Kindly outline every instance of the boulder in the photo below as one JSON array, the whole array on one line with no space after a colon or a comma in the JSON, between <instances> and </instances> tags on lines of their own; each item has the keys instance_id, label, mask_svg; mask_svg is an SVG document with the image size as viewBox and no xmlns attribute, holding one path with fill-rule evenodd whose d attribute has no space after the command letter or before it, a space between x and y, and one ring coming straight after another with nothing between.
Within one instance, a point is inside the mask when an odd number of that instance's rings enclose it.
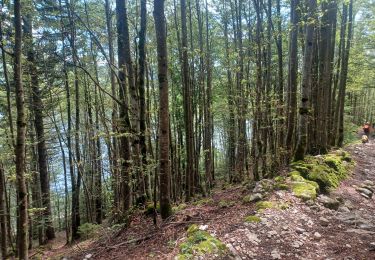
<instances>
[{"instance_id":1,"label":"boulder","mask_svg":"<svg viewBox=\"0 0 375 260\"><path fill-rule=\"evenodd\" d=\"M338 210L339 206L340 206L340 202L338 200L330 198L330 197L324 195L320 195L318 198L318 201L323 204L324 207L334 210Z\"/></svg>"}]
</instances>

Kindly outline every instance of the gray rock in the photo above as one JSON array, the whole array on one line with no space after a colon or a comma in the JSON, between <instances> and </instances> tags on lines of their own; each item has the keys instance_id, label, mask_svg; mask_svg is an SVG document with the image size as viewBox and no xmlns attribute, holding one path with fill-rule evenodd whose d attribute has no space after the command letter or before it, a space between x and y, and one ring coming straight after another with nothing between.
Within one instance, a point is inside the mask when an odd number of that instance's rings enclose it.
<instances>
[{"instance_id":1,"label":"gray rock","mask_svg":"<svg viewBox=\"0 0 375 260\"><path fill-rule=\"evenodd\" d=\"M261 193L254 193L256 194L252 194L250 197L249 201L251 202L255 202L259 201L263 199L263 197Z\"/></svg>"},{"instance_id":2,"label":"gray rock","mask_svg":"<svg viewBox=\"0 0 375 260\"><path fill-rule=\"evenodd\" d=\"M306 230L302 228L297 227L296 230L297 233L300 234L304 234L302 233L306 232Z\"/></svg>"},{"instance_id":3,"label":"gray rock","mask_svg":"<svg viewBox=\"0 0 375 260\"><path fill-rule=\"evenodd\" d=\"M371 242L369 245L369 251L375 251L375 242Z\"/></svg>"},{"instance_id":4,"label":"gray rock","mask_svg":"<svg viewBox=\"0 0 375 260\"><path fill-rule=\"evenodd\" d=\"M340 206L340 202L335 199L333 199L329 197L324 195L320 195L318 198L318 201L323 204L324 207L334 210L338 210L339 206Z\"/></svg>"},{"instance_id":5,"label":"gray rock","mask_svg":"<svg viewBox=\"0 0 375 260\"><path fill-rule=\"evenodd\" d=\"M370 197L363 193L359 193L361 196L367 199L372 199Z\"/></svg>"},{"instance_id":6,"label":"gray rock","mask_svg":"<svg viewBox=\"0 0 375 260\"><path fill-rule=\"evenodd\" d=\"M274 251L273 249L271 253L272 259L282 259L280 252L279 253L278 249L274 249Z\"/></svg>"},{"instance_id":7,"label":"gray rock","mask_svg":"<svg viewBox=\"0 0 375 260\"><path fill-rule=\"evenodd\" d=\"M356 188L356 192L357 191L361 193L364 194L369 197L371 198L373 193L372 191L366 188L363 188L360 187Z\"/></svg>"},{"instance_id":8,"label":"gray rock","mask_svg":"<svg viewBox=\"0 0 375 260\"><path fill-rule=\"evenodd\" d=\"M375 186L374 182L370 180L367 180L363 182L364 185L373 186Z\"/></svg>"},{"instance_id":9,"label":"gray rock","mask_svg":"<svg viewBox=\"0 0 375 260\"><path fill-rule=\"evenodd\" d=\"M329 225L329 220L323 217L320 217L319 219L321 226L325 226L325 227Z\"/></svg>"},{"instance_id":10,"label":"gray rock","mask_svg":"<svg viewBox=\"0 0 375 260\"><path fill-rule=\"evenodd\" d=\"M375 187L369 185L363 184L362 183L361 188L365 188L365 189L369 190L374 193L375 189Z\"/></svg>"},{"instance_id":11,"label":"gray rock","mask_svg":"<svg viewBox=\"0 0 375 260\"><path fill-rule=\"evenodd\" d=\"M315 231L314 236L316 239L320 239L322 237L320 233L316 232Z\"/></svg>"},{"instance_id":12,"label":"gray rock","mask_svg":"<svg viewBox=\"0 0 375 260\"><path fill-rule=\"evenodd\" d=\"M340 212L346 213L350 212L349 208L345 206L340 206L338 210Z\"/></svg>"}]
</instances>

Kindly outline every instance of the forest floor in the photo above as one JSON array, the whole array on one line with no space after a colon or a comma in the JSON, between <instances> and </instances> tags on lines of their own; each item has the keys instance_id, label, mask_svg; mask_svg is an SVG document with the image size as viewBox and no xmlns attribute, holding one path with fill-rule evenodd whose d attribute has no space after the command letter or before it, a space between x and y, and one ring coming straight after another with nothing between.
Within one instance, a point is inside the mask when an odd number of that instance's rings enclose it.
<instances>
[{"instance_id":1,"label":"forest floor","mask_svg":"<svg viewBox=\"0 0 375 260\"><path fill-rule=\"evenodd\" d=\"M215 258L226 259L346 259L375 259L375 198L367 198L355 189L362 184L375 182L375 140L370 140L369 144L357 144L349 146L345 149L351 153L356 165L351 175L334 191L328 195L332 198L336 198L341 202L338 209L332 210L324 207L319 198L314 202L306 203L295 197L289 190L270 191L265 198L277 205L284 205L284 207L269 208L262 211L256 211L256 203L243 203L244 196L251 194L251 190L243 186L234 186L223 189L216 189L209 199L204 199L188 205L183 209L178 211L168 220L163 222L159 221L157 227L153 225L152 218L141 213L133 215L130 228L113 234L103 228L100 235L72 246L63 246L62 242L53 244L51 249L43 254L42 259L174 259L179 253L179 245L186 240L187 229L191 224L195 223L225 244L228 249L226 254ZM245 222L246 216L257 214L260 218L261 222ZM214 255L208 257L201 257L197 259L214 259Z\"/></svg>"}]
</instances>

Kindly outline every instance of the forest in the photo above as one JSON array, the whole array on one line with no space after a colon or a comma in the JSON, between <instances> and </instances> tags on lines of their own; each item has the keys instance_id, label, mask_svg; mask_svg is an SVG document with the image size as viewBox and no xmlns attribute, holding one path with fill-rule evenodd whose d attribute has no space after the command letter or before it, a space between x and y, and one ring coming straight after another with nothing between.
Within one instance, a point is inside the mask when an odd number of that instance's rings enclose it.
<instances>
[{"instance_id":1,"label":"forest","mask_svg":"<svg viewBox=\"0 0 375 260\"><path fill-rule=\"evenodd\" d=\"M30 259L34 249L50 243L61 233L67 246L83 240L89 228L118 225L123 231L132 227L137 212L146 211L155 226L169 222L179 207L214 196L217 189L250 185L280 177L298 162L329 155L331 151L339 149L359 140L357 132L365 122L375 122L375 3L370 0L80 0L0 0L0 29L0 233L2 258Z\"/></svg>"}]
</instances>

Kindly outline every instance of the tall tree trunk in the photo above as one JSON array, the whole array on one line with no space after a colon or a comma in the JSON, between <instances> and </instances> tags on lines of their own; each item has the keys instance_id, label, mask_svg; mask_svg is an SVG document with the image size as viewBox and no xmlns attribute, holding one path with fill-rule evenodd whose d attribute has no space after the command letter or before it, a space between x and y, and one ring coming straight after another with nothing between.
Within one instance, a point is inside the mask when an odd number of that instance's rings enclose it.
<instances>
[{"instance_id":1,"label":"tall tree trunk","mask_svg":"<svg viewBox=\"0 0 375 260\"><path fill-rule=\"evenodd\" d=\"M18 257L24 260L28 260L28 236L27 191L25 179L25 145L26 127L24 101L24 92L22 78L22 30L21 5L20 0L14 0L14 16L15 36L14 59L14 80L16 96L17 118L17 134L15 151L16 163L17 194L18 206L18 227L17 231L18 251Z\"/></svg>"},{"instance_id":2,"label":"tall tree trunk","mask_svg":"<svg viewBox=\"0 0 375 260\"><path fill-rule=\"evenodd\" d=\"M55 233L52 221L52 216L50 196L50 186L47 157L47 149L45 140L44 121L43 111L44 107L39 87L38 72L36 64L32 35L33 29L33 22L32 17L29 13L24 20L25 37L29 45L27 49L27 57L29 69L29 73L31 78L32 102L32 107L34 115L34 123L37 142L38 166L40 178L39 177L40 185L42 206L45 210L43 212L43 220L46 226L45 229L45 236L46 240L45 243L55 238Z\"/></svg>"},{"instance_id":3,"label":"tall tree trunk","mask_svg":"<svg viewBox=\"0 0 375 260\"><path fill-rule=\"evenodd\" d=\"M148 186L149 186L148 179L149 174L147 164L147 157L146 134L146 110L145 87L145 78L146 56L146 50L145 46L147 23L147 9L146 0L141 0L141 22L139 34L139 46L138 44L139 52L139 58L138 62L139 66L138 85L139 95L139 126L140 130L139 143L141 155L141 161L142 165L141 169L143 174L143 180L142 180L145 185L144 190L145 194L144 195L148 198L152 197L150 196Z\"/></svg>"},{"instance_id":4,"label":"tall tree trunk","mask_svg":"<svg viewBox=\"0 0 375 260\"><path fill-rule=\"evenodd\" d=\"M110 75L111 89L111 93L113 97L117 96L115 76L114 66L115 62L113 46L113 29L111 15L110 4L109 0L105 0L106 28L107 26L108 43L109 55L110 67L109 71ZM119 185L118 159L118 142L116 137L112 137L111 145L109 148L109 153L111 156L111 161L112 185L114 200L113 206L116 213L119 209L118 206L119 196L119 192L118 183ZM117 123L118 117L118 111L117 102L113 100L111 117L112 125L112 132L115 133L118 131Z\"/></svg>"},{"instance_id":5,"label":"tall tree trunk","mask_svg":"<svg viewBox=\"0 0 375 260\"><path fill-rule=\"evenodd\" d=\"M339 88L339 108L338 135L337 146L343 146L344 136L344 111L345 103L346 89L348 69L348 63L352 37L353 19L353 0L350 0L349 4L348 19L348 32L346 42L345 50L343 54L341 69Z\"/></svg>"},{"instance_id":6,"label":"tall tree trunk","mask_svg":"<svg viewBox=\"0 0 375 260\"><path fill-rule=\"evenodd\" d=\"M122 103L119 110L119 131L122 135L120 138L119 154L120 158L121 190L121 209L123 214L127 214L131 204L130 172L130 162L131 158L130 153L130 144L129 139L126 134L131 130L130 125L128 99L127 95L128 95L126 83L126 63L127 65L126 55L130 55L130 53L126 54L125 51L126 50L125 46L128 39L124 21L126 16L125 0L116 0L117 27L118 39L118 51L119 83L120 87L119 96Z\"/></svg>"},{"instance_id":7,"label":"tall tree trunk","mask_svg":"<svg viewBox=\"0 0 375 260\"><path fill-rule=\"evenodd\" d=\"M302 96L299 110L300 120L299 118L298 136L298 140L294 157L294 161L303 160L306 152L307 147L308 131L309 119L311 104L310 98L312 85L312 69L314 52L315 28L314 22L316 18L315 11L316 13L316 0L305 0L307 1L306 5L308 6L308 22L306 27L305 46L305 50L303 63L302 80Z\"/></svg>"},{"instance_id":8,"label":"tall tree trunk","mask_svg":"<svg viewBox=\"0 0 375 260\"><path fill-rule=\"evenodd\" d=\"M164 220L172 214L170 200L170 176L169 153L169 114L168 81L168 66L166 34L166 23L164 13L164 0L154 0L154 15L156 36L157 42L158 64L159 97L159 155L160 167L159 165L160 177L160 205L161 215Z\"/></svg>"},{"instance_id":9,"label":"tall tree trunk","mask_svg":"<svg viewBox=\"0 0 375 260\"><path fill-rule=\"evenodd\" d=\"M186 184L187 188L186 195L186 201L189 201L194 194L194 189L195 185L194 180L195 167L194 162L194 151L193 128L193 121L191 103L191 88L189 72L188 50L187 41L187 33L186 10L186 0L181 0L181 16L182 38L182 66L183 90L184 96L183 100L184 104L184 115L186 147L186 177L187 179Z\"/></svg>"},{"instance_id":10,"label":"tall tree trunk","mask_svg":"<svg viewBox=\"0 0 375 260\"><path fill-rule=\"evenodd\" d=\"M298 38L299 20L300 20L298 8L299 6L299 0L291 0L291 15L290 19L291 25L290 35L289 50L288 84L287 101L288 101L287 108L287 130L286 141L285 143L288 150L289 154L292 152L293 146L293 139L295 132L295 122L297 103L297 87L298 73L297 75L298 67Z\"/></svg>"}]
</instances>

